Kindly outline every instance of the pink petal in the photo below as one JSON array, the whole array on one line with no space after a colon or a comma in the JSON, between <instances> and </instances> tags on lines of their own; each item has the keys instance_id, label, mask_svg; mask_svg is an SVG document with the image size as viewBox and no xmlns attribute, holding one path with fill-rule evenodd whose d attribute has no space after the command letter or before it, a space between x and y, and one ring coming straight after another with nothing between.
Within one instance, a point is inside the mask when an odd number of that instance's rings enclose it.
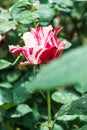
<instances>
[{"instance_id":1,"label":"pink petal","mask_svg":"<svg viewBox=\"0 0 87 130\"><path fill-rule=\"evenodd\" d=\"M56 41L56 37L57 33L64 27L58 27L60 28L56 28L53 33L53 31L51 31L48 35L46 40L46 44L45 44L48 49L49 45L50 47L55 46L57 47L58 45L58 41ZM60 42L61 42L61 41L60 40Z\"/></svg>"},{"instance_id":2,"label":"pink petal","mask_svg":"<svg viewBox=\"0 0 87 130\"><path fill-rule=\"evenodd\" d=\"M42 48L39 46L37 46L33 48L32 55L28 54L31 56L29 56L29 60L30 60L32 64L40 64L41 61L37 59L40 59L38 58L39 56L40 51L41 53Z\"/></svg>"},{"instance_id":3,"label":"pink petal","mask_svg":"<svg viewBox=\"0 0 87 130\"><path fill-rule=\"evenodd\" d=\"M54 36L56 39L56 36L58 33L60 31L64 28L62 27L57 27L59 28L55 28L54 32Z\"/></svg>"},{"instance_id":4,"label":"pink petal","mask_svg":"<svg viewBox=\"0 0 87 130\"><path fill-rule=\"evenodd\" d=\"M9 51L14 54L22 53L25 58L26 58L29 63L31 63L30 59L28 58L30 57L29 54L29 48L25 47L15 46L11 45L10 47L9 45Z\"/></svg>"},{"instance_id":5,"label":"pink petal","mask_svg":"<svg viewBox=\"0 0 87 130\"><path fill-rule=\"evenodd\" d=\"M51 25L47 27L45 27L31 28L31 32L36 40L38 41L38 44L37 45L44 47L47 42L47 38L48 39L50 34L52 31L52 26Z\"/></svg>"},{"instance_id":6,"label":"pink petal","mask_svg":"<svg viewBox=\"0 0 87 130\"><path fill-rule=\"evenodd\" d=\"M9 51L14 54L22 53L23 49L23 48L17 45L18 46L10 45L9 47Z\"/></svg>"}]
</instances>

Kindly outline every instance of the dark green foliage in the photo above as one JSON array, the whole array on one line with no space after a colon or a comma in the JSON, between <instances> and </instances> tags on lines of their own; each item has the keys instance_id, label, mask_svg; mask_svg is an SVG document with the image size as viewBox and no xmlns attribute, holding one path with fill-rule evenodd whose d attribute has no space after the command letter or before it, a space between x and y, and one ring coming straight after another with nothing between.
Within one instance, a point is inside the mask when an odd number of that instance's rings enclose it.
<instances>
[{"instance_id":1,"label":"dark green foliage","mask_svg":"<svg viewBox=\"0 0 87 130\"><path fill-rule=\"evenodd\" d=\"M48 118L47 114L47 110L46 91L49 90L51 91L51 97L52 101L51 106L52 106L51 110L52 114L52 124L54 119L56 119L55 124L53 130L86 130L87 128L87 68L87 10L87 2L84 0L12 0L14 1L8 0L0 0L0 6L1 4L0 13L0 130L48 130L47 126L46 126ZM63 30L59 33L58 38L63 40L67 39L66 41L67 43L65 51L62 57L47 64L41 66L36 66L30 65L22 67L20 66L20 62L25 61L24 57L19 58L16 63L14 62L17 57L9 53L8 46L11 45L19 45L23 47L24 43L21 37L23 33L29 31L31 27L35 28L39 26L46 26L51 24L55 28L59 26L63 26Z\"/></svg>"},{"instance_id":2,"label":"dark green foliage","mask_svg":"<svg viewBox=\"0 0 87 130\"><path fill-rule=\"evenodd\" d=\"M66 114L69 115L85 115L87 112L87 102L86 98L87 100L87 95L84 95L84 96L76 100L66 104L62 106L56 115L57 116L61 116Z\"/></svg>"},{"instance_id":3,"label":"dark green foliage","mask_svg":"<svg viewBox=\"0 0 87 130\"><path fill-rule=\"evenodd\" d=\"M85 125L78 130L86 130L87 129L87 125Z\"/></svg>"}]
</instances>

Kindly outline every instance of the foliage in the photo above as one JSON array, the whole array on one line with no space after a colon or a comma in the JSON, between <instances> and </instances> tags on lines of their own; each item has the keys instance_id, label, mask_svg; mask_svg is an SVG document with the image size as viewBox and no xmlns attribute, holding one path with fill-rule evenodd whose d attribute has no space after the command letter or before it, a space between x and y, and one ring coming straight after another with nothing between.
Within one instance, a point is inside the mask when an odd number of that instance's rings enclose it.
<instances>
[{"instance_id":1,"label":"foliage","mask_svg":"<svg viewBox=\"0 0 87 130\"><path fill-rule=\"evenodd\" d=\"M87 39L86 35L87 31L86 26L87 28L87 6L86 1L78 0L65 0L67 1L59 0L19 0L9 1L11 0L5 1L1 0L0 3L1 4L0 11L0 130L48 130L46 124L47 118L47 114L46 91L51 90L51 96L52 102L51 106L52 118L52 122L55 121L54 130L86 130L87 128L87 68ZM23 46L24 44L21 38L24 32L29 31L30 27L46 26L51 24L54 28L62 25L64 27L63 31L59 35L59 39L66 39L67 43L66 49L62 57L58 60L54 60L47 64L43 64L42 66L34 66L30 65L26 66L21 66L20 62L24 61L24 57L18 56L14 56L11 54L9 52L8 46L13 44Z\"/></svg>"}]
</instances>

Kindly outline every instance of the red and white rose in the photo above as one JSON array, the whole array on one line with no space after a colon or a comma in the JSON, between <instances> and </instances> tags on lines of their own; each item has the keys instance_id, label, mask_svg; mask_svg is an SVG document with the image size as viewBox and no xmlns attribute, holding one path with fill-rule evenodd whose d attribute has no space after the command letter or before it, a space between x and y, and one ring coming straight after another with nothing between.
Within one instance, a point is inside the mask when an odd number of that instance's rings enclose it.
<instances>
[{"instance_id":1,"label":"red and white rose","mask_svg":"<svg viewBox=\"0 0 87 130\"><path fill-rule=\"evenodd\" d=\"M17 46L11 45L9 47L10 52L14 54L22 53L25 58L26 58L27 62L27 63L32 64L39 64L46 63L50 61L59 57L62 53L66 45L66 40L62 41L56 38L57 34L63 27L56 28L53 32L52 30L52 26L51 25L47 27L30 28L30 32L28 32L24 33L23 37L21 38L24 40L25 44L25 46L21 47L18 45Z\"/></svg>"}]
</instances>

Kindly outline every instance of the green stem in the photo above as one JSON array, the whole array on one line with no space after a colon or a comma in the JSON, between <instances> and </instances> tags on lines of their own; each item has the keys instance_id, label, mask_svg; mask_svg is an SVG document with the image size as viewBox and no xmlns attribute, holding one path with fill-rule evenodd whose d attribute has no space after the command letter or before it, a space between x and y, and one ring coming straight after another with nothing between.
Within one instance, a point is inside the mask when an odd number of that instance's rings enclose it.
<instances>
[{"instance_id":1,"label":"green stem","mask_svg":"<svg viewBox=\"0 0 87 130\"><path fill-rule=\"evenodd\" d=\"M58 115L57 115L54 120L52 126L52 130L53 130L55 124L58 119Z\"/></svg>"},{"instance_id":2,"label":"green stem","mask_svg":"<svg viewBox=\"0 0 87 130\"><path fill-rule=\"evenodd\" d=\"M52 130L53 130L55 124L57 120L57 118L55 118L52 125Z\"/></svg>"},{"instance_id":3,"label":"green stem","mask_svg":"<svg viewBox=\"0 0 87 130\"><path fill-rule=\"evenodd\" d=\"M45 101L46 101L46 97L44 93L41 91L39 91Z\"/></svg>"},{"instance_id":4,"label":"green stem","mask_svg":"<svg viewBox=\"0 0 87 130\"><path fill-rule=\"evenodd\" d=\"M51 100L50 95L50 91L47 91L47 99L48 111L48 126L49 130L51 130Z\"/></svg>"},{"instance_id":5,"label":"green stem","mask_svg":"<svg viewBox=\"0 0 87 130\"><path fill-rule=\"evenodd\" d=\"M10 64L13 66L17 63L21 56L20 54L13 63Z\"/></svg>"}]
</instances>

